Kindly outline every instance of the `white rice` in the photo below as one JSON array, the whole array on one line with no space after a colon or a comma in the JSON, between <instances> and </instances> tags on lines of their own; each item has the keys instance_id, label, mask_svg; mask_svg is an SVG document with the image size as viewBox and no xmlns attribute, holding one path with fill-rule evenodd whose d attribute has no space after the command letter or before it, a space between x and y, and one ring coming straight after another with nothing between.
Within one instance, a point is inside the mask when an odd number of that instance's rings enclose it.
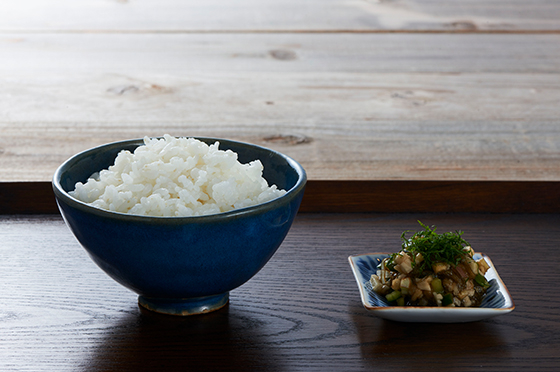
<instances>
[{"instance_id":1,"label":"white rice","mask_svg":"<svg viewBox=\"0 0 560 372\"><path fill-rule=\"evenodd\" d=\"M242 165L237 159L237 153L230 150L218 150L219 142L210 145L192 138L176 138L166 134L162 139L144 138L144 145L135 149L134 153L124 150L118 154L113 165L92 175L85 184L78 182L70 195L95 207L107 210L138 215L161 216L193 216L214 214L254 205L268 201L285 194L286 190L279 190L276 185L269 186L266 180L262 177L263 166L259 159Z\"/></svg>"}]
</instances>

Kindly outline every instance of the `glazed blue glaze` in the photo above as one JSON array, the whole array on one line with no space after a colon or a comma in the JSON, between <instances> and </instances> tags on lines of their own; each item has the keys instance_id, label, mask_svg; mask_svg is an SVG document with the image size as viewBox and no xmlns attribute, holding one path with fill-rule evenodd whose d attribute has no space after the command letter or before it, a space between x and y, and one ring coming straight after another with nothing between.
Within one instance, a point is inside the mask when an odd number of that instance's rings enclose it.
<instances>
[{"instance_id":1,"label":"glazed blue glaze","mask_svg":"<svg viewBox=\"0 0 560 372\"><path fill-rule=\"evenodd\" d=\"M85 182L91 174L112 165L119 150L127 149L132 151L144 142L137 140L113 143L85 151L72 157L59 167L53 178L53 188L60 211L70 229L96 264L116 281L135 292L152 305L152 310L170 313L189 313L189 302L196 303L196 308L206 308L199 298L215 299L215 304L209 304L210 310L222 306L228 292L240 286L256 274L270 259L281 244L288 232L301 203L306 182L306 174L301 165L285 155L258 146L227 140L207 138L197 138L209 144L219 140L221 150L230 149L237 153L240 162L245 163L258 159L263 163L264 169L263 175L268 182L286 190L286 194L276 199L259 205L214 215L194 217L159 217L137 216L107 211L92 207L71 197L67 192L73 190L76 182ZM178 304L173 312L168 308L174 303Z\"/></svg>"}]
</instances>

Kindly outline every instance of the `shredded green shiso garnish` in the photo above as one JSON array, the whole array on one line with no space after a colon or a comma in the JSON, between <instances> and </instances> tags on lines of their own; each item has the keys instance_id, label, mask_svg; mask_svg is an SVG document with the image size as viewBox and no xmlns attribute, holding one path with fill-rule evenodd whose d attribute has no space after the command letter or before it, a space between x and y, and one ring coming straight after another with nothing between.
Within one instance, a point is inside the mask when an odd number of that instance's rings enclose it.
<instances>
[{"instance_id":1,"label":"shredded green shiso garnish","mask_svg":"<svg viewBox=\"0 0 560 372\"><path fill-rule=\"evenodd\" d=\"M420 273L426 269L431 269L432 265L437 262L443 262L454 266L458 265L462 258L469 253L463 248L471 245L462 238L463 231L450 232L441 234L436 233L436 226L428 227L418 220L418 223L425 229L415 233L409 238L405 237L410 231L405 231L401 234L402 246L402 251L391 255L386 265L392 271L395 265L394 260L397 255L404 253L408 254L411 258L413 270ZM424 260L416 265L414 258L419 252L422 256Z\"/></svg>"}]
</instances>

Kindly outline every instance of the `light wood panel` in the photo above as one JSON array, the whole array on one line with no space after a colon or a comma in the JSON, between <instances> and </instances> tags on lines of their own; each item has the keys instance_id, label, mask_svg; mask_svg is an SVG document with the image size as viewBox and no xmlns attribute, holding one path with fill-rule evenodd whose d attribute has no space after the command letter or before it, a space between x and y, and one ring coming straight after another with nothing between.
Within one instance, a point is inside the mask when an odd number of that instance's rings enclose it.
<instances>
[{"instance_id":1,"label":"light wood panel","mask_svg":"<svg viewBox=\"0 0 560 372\"><path fill-rule=\"evenodd\" d=\"M0 31L24 30L29 31L144 31L148 30L169 31L215 31L226 30L249 31L314 31L318 30L385 31L401 30L416 31L512 31L559 30L560 11L555 0L524 1L520 0L503 0L492 2L477 0L391 0L243 0L229 1L211 0L207 1L193 0L77 0L20 0L15 1L5 1L0 4Z\"/></svg>"},{"instance_id":2,"label":"light wood panel","mask_svg":"<svg viewBox=\"0 0 560 372\"><path fill-rule=\"evenodd\" d=\"M312 180L393 180L400 179L437 180L560 180L560 128L558 122L560 95L560 35L531 35L305 34L206 34L76 35L62 34L40 35L18 34L0 38L0 90L0 181L48 181L59 164L75 153L103 143L149 135L207 136L231 138L259 144L287 153L303 164Z\"/></svg>"},{"instance_id":3,"label":"light wood panel","mask_svg":"<svg viewBox=\"0 0 560 372\"><path fill-rule=\"evenodd\" d=\"M367 127L341 123L297 125L223 125L207 129L208 123L169 124L160 122L144 123L83 123L79 125L66 123L49 124L42 126L18 123L16 129L2 128L2 162L0 166L2 181L49 181L56 168L71 155L90 147L117 140L168 133L187 136L214 136L241 140L276 149L293 157L301 163L313 180L473 180L538 180L558 181L560 177L558 146L559 128L553 123L537 123L531 126L517 123L447 122L426 122L369 122ZM465 126L461 133L447 132L450 126Z\"/></svg>"},{"instance_id":4,"label":"light wood panel","mask_svg":"<svg viewBox=\"0 0 560 372\"><path fill-rule=\"evenodd\" d=\"M271 34L233 33L213 34L196 33L186 34L133 33L129 34L68 34L46 33L32 34L20 33L0 34L0 73L16 82L23 78L33 79L41 88L62 79L91 77L103 73L128 76L141 73L156 78L165 79L202 74L201 78L211 79L214 75L228 72L232 74L285 73L323 73L323 80L330 76L336 81L341 78L336 73L437 73L441 74L488 73L495 75L507 73L559 73L560 34L448 34L386 33L382 34L354 33L291 33ZM232 83L241 83L246 76L231 76ZM254 75L259 79L275 77Z\"/></svg>"}]
</instances>

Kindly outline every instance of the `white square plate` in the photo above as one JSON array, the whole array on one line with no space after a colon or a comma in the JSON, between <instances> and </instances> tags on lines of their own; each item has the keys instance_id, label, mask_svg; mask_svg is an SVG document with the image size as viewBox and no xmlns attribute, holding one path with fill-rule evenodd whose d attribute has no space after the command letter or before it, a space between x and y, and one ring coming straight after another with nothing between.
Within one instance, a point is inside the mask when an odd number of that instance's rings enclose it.
<instances>
[{"instance_id":1,"label":"white square plate","mask_svg":"<svg viewBox=\"0 0 560 372\"><path fill-rule=\"evenodd\" d=\"M365 308L377 316L394 321L409 322L454 323L478 321L511 312L515 306L511 297L506 287L502 281L489 257L477 252L473 258L477 260L483 257L491 268L484 274L490 285L480 307L465 308L461 307L433 307L391 306L382 295L377 294L373 289L370 283L371 275L376 273L378 265L382 260L390 255L389 253L370 253L372 254L353 255L348 258L358 286L362 302Z\"/></svg>"}]
</instances>

